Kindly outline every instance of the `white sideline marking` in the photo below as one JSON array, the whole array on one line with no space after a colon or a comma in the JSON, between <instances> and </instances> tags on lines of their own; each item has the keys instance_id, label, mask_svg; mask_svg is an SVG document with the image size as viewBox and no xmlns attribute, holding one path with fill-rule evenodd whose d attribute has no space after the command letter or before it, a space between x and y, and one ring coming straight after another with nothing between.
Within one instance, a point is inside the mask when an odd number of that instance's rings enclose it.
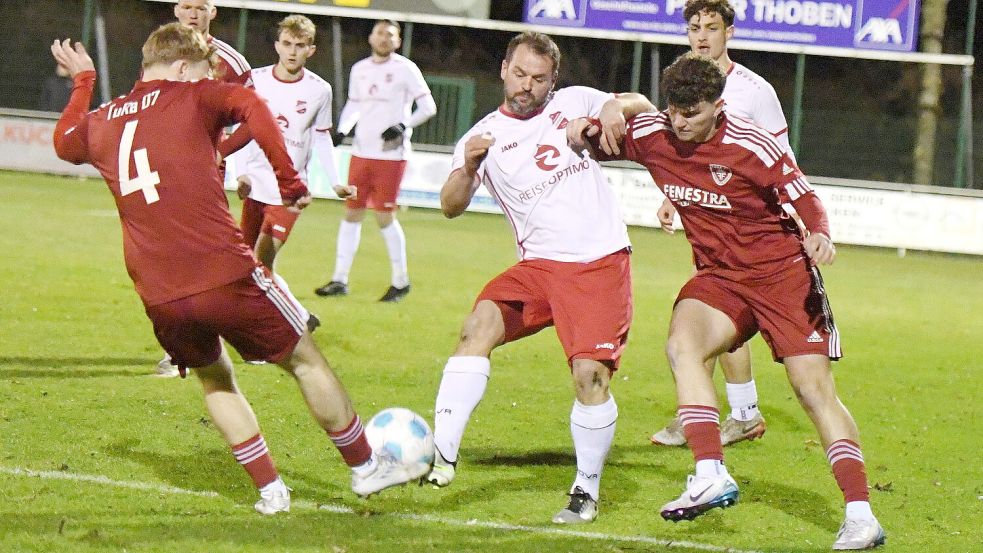
<instances>
[{"instance_id":1,"label":"white sideline marking","mask_svg":"<svg viewBox=\"0 0 983 553\"><path fill-rule=\"evenodd\" d=\"M607 541L651 544L670 548L674 547L724 553L762 553L754 550L744 550L696 542L673 540L644 536L629 536L572 530L557 528L520 525L473 519L463 520L423 514L401 513L384 513L373 515L406 520L440 524L449 526L472 527L564 537L571 537ZM110 486L169 494L208 497L219 497L218 492L190 490L165 485L134 481L121 481L98 475L91 475L57 471L40 471L28 469L4 467L0 466L0 473L35 478L97 483ZM291 506L314 510L320 510L338 514L353 515L357 514L355 510L344 505L320 504L304 500L293 500Z\"/></svg>"}]
</instances>

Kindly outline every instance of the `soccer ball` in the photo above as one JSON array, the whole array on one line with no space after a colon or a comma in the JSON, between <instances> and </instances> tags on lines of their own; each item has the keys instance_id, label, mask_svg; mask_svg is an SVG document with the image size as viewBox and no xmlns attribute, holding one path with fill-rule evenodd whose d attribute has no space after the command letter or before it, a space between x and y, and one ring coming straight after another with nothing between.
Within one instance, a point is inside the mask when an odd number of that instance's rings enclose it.
<instances>
[{"instance_id":1,"label":"soccer ball","mask_svg":"<svg viewBox=\"0 0 983 553\"><path fill-rule=\"evenodd\" d=\"M423 476L430 468L434 460L434 446L433 435L429 426L424 419L409 409L398 407L391 407L378 412L368 423L365 428L366 437L373 450L379 452L385 450L400 464L404 466L411 479Z\"/></svg>"}]
</instances>

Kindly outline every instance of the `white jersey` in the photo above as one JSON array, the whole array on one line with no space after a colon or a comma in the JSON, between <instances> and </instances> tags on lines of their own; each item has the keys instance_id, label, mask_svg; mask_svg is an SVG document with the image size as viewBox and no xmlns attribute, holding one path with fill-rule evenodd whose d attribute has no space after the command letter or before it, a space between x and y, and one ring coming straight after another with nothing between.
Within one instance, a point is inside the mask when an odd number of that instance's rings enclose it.
<instances>
[{"instance_id":1,"label":"white jersey","mask_svg":"<svg viewBox=\"0 0 983 553\"><path fill-rule=\"evenodd\" d=\"M408 121L414 101L432 94L420 70L411 60L393 52L386 61L377 64L370 56L354 64L350 73L348 98L339 121L339 130L346 133L356 124L353 142L353 155L370 159L398 160L405 159L410 150L411 129L407 127L402 139L386 142L381 137L383 131L394 125Z\"/></svg>"},{"instance_id":2,"label":"white jersey","mask_svg":"<svg viewBox=\"0 0 983 553\"><path fill-rule=\"evenodd\" d=\"M477 123L457 142L452 163L452 171L464 166L464 145L471 136L487 133L496 139L478 170L477 176L500 205L513 229L520 259L547 259L565 262L590 262L630 246L628 235L617 201L598 162L588 156L581 157L567 146L566 127L569 120L585 117L597 117L602 105L613 96L591 88L577 86L558 90L544 107L530 117L515 116L500 108Z\"/></svg>"},{"instance_id":3,"label":"white jersey","mask_svg":"<svg viewBox=\"0 0 983 553\"><path fill-rule=\"evenodd\" d=\"M291 82L282 81L274 75L273 65L252 70L252 76L257 94L265 99L282 132L287 150L301 179L307 181L306 168L310 159L315 132L328 132L332 126L332 91L329 84L313 72L303 69L303 75L299 80ZM282 202L276 178L271 165L255 141L251 141L241 151L236 153L237 176L248 175L252 183L251 198L262 203L280 205Z\"/></svg>"},{"instance_id":4,"label":"white jersey","mask_svg":"<svg viewBox=\"0 0 983 553\"><path fill-rule=\"evenodd\" d=\"M789 144L787 123L775 90L765 79L741 64L733 62L727 74L726 82L722 97L725 102L725 109L729 115L749 120L773 134L786 151L790 151Z\"/></svg>"}]
</instances>

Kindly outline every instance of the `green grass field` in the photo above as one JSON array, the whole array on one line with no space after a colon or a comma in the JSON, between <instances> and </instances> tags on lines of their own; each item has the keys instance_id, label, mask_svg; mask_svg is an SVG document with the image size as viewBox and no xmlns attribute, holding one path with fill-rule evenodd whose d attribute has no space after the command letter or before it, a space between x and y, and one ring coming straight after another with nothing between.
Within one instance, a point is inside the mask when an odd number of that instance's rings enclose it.
<instances>
[{"instance_id":1,"label":"green grass field","mask_svg":"<svg viewBox=\"0 0 983 553\"><path fill-rule=\"evenodd\" d=\"M828 551L842 517L842 500L812 426L793 397L782 370L758 337L752 343L761 406L770 426L764 439L726 449L728 465L741 486L741 504L688 523L671 524L658 517L659 506L678 495L693 462L688 449L655 448L647 439L675 410L672 383L662 350L672 299L690 272L689 248L683 236L632 228L636 313L629 346L612 388L621 410L617 433L602 484L601 517L590 527L557 530L548 520L562 506L574 472L569 420L573 391L562 353L552 329L495 352L490 386L466 433L457 479L450 488L403 487L363 501L353 496L342 459L309 417L294 383L276 367L238 365L240 385L253 404L282 474L294 491L293 512L265 519L252 511L255 492L209 421L196 381L149 376L161 353L122 263L119 227L111 197L100 181L0 172L1 249L12 255L0 267L0 437L0 551L185 551L395 552L722 551ZM839 393L860 424L875 511L888 533L887 551L983 552L983 406L980 363L983 348L983 259L912 252L900 259L893 250L841 247L836 264L823 271L847 355L835 368ZM346 385L364 419L386 406L409 406L429 419L443 364L455 344L460 324L484 282L514 261L514 243L501 217L475 215L448 222L438 212L414 209L400 214L408 240L413 292L401 305L376 303L388 284L388 261L374 223L367 222L347 299L317 298L312 292L330 273L341 204L320 200L305 212L280 260L279 272L325 324L314 336Z\"/></svg>"}]
</instances>

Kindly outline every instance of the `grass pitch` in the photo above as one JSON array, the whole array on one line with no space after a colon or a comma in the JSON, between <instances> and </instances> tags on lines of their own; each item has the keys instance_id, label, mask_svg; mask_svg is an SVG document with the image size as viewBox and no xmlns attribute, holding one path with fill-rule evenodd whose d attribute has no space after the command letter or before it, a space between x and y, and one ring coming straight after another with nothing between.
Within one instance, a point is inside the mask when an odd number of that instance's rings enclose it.
<instances>
[{"instance_id":1,"label":"grass pitch","mask_svg":"<svg viewBox=\"0 0 983 553\"><path fill-rule=\"evenodd\" d=\"M238 366L240 385L253 404L282 475L295 492L290 515L264 518L251 511L255 493L207 418L196 381L149 376L161 353L122 263L119 227L111 197L100 181L0 172L0 212L6 224L0 244L9 257L0 267L0 436L0 551L287 551L368 552L417 551L661 551L813 551L828 550L842 516L842 500L814 431L762 340L752 341L759 395L769 431L762 440L726 448L727 461L741 488L741 504L685 524L662 522L657 509L680 492L692 462L688 449L651 447L647 438L675 411L672 384L662 350L672 299L691 271L686 238L649 229L632 229L636 313L629 346L612 388L621 410L616 439L603 477L600 519L588 527L557 531L548 518L563 506L574 471L568 424L573 391L561 350L552 329L495 352L490 386L466 433L457 481L445 490L405 486L365 501L353 497L341 458L309 417L292 380L274 367ZM982 551L983 544L983 466L980 462L983 329L983 259L910 252L904 259L889 250L841 247L836 264L823 270L847 357L834 368L840 395L859 422L875 511L888 531L888 551ZM305 212L281 257L279 271L325 324L315 335L365 419L383 407L399 405L430 415L442 365L454 346L460 324L483 283L515 260L510 231L501 217L476 215L446 222L437 211L411 210L399 214L407 236L413 292L398 306L375 302L388 286L388 261L374 222L367 220L347 299L317 298L311 290L329 280L341 205L320 200Z\"/></svg>"}]
</instances>

